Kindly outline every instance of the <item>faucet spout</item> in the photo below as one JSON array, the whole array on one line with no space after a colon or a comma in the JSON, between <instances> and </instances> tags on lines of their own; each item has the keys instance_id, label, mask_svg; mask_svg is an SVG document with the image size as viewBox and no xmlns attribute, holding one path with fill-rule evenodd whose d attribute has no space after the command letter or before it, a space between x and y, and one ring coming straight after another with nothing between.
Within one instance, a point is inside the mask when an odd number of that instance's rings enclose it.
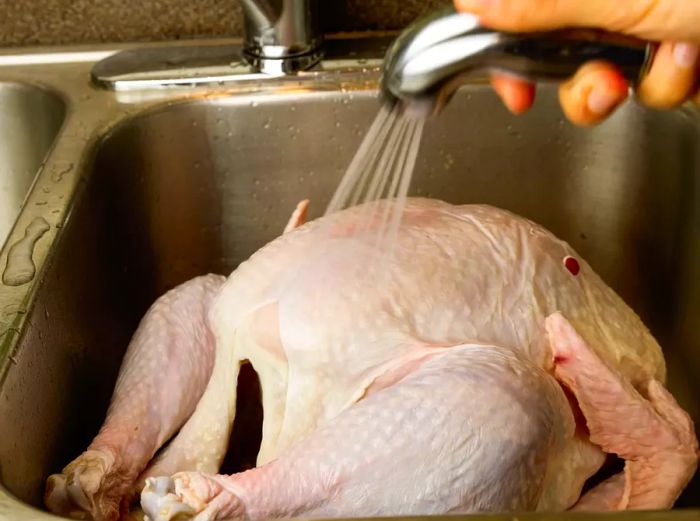
<instances>
[{"instance_id":1,"label":"faucet spout","mask_svg":"<svg viewBox=\"0 0 700 521\"><path fill-rule=\"evenodd\" d=\"M318 62L322 56L321 49L322 38L318 25L316 0L241 0L245 21L244 56L248 62L260 71L275 74L287 74L310 68Z\"/></svg>"},{"instance_id":2,"label":"faucet spout","mask_svg":"<svg viewBox=\"0 0 700 521\"><path fill-rule=\"evenodd\" d=\"M241 4L246 18L255 27L263 31L267 28L273 27L276 20L279 16L279 12L275 8L268 0L241 0Z\"/></svg>"}]
</instances>

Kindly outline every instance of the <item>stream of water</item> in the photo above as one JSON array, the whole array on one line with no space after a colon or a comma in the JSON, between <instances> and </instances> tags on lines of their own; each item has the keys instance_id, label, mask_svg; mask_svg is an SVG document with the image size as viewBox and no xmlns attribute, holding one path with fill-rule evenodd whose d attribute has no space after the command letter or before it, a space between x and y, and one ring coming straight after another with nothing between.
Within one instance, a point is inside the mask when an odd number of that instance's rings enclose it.
<instances>
[{"instance_id":1,"label":"stream of water","mask_svg":"<svg viewBox=\"0 0 700 521\"><path fill-rule=\"evenodd\" d=\"M399 228L419 149L425 120L408 117L399 104L382 106L343 177L326 210L326 215L351 207L383 200L390 204L380 204L368 205L366 210L356 228L356 233L370 230L376 245L385 251L391 251Z\"/></svg>"}]
</instances>

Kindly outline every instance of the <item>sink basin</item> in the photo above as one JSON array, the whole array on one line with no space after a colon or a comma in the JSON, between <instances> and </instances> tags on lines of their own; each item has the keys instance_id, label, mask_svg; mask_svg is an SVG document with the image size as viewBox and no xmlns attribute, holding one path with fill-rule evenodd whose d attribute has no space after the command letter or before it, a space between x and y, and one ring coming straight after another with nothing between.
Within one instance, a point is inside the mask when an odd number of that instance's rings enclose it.
<instances>
[{"instance_id":1,"label":"sink basin","mask_svg":"<svg viewBox=\"0 0 700 521\"><path fill-rule=\"evenodd\" d=\"M22 506L22 517L4 515L0 496L0 520L39 519L44 480L84 450L102 422L127 343L146 309L161 293L194 276L210 272L227 273L280 232L299 199L310 198L312 218L320 216L378 110L376 82L356 84L260 91L233 95L207 95L132 106L129 112L105 94L115 112L128 112L118 124L99 127L94 142L67 176L75 186L54 238L46 239L46 257L29 289L15 298L23 305L9 363L0 392L0 483ZM476 82L462 87L444 113L426 126L411 193L459 203L486 203L506 208L537 221L571 243L615 290L638 312L666 350L671 391L700 426L700 332L695 323L700 310L700 115L691 107L669 112L651 112L630 102L610 120L595 129L578 129L563 120L554 87L541 87L535 108L525 116L511 117L485 84ZM227 459L227 471L251 464L259 437L260 412L252 374L246 375L234 435L241 439ZM62 111L60 101L15 86L18 100L38 99L31 110L59 128ZM700 502L700 481L696 478L677 504L693 510L648 519L696 519ZM53 134L44 129L43 146L24 144L36 154L35 172ZM0 319L4 291L0 284Z\"/></svg>"},{"instance_id":2,"label":"sink basin","mask_svg":"<svg viewBox=\"0 0 700 521\"><path fill-rule=\"evenodd\" d=\"M24 84L9 82L0 82L0 246L4 243L19 213L26 196L42 163L51 147L63 123L65 112L65 104L60 97L41 88Z\"/></svg>"}]
</instances>

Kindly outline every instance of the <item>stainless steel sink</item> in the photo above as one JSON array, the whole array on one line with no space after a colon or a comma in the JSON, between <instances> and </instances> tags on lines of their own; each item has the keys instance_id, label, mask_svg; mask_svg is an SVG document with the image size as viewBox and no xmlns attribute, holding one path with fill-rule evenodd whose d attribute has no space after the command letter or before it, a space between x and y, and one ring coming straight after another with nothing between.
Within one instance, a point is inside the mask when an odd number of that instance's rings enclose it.
<instances>
[{"instance_id":1,"label":"stainless steel sink","mask_svg":"<svg viewBox=\"0 0 700 521\"><path fill-rule=\"evenodd\" d=\"M0 82L0 245L5 241L42 162L46 156L60 129L65 116L65 105L61 97L42 88L27 84L6 82Z\"/></svg>"},{"instance_id":2,"label":"stainless steel sink","mask_svg":"<svg viewBox=\"0 0 700 521\"><path fill-rule=\"evenodd\" d=\"M44 477L62 467L85 447L102 422L123 352L142 314L155 298L178 283L207 272L227 273L281 231L297 201L311 199L312 218L321 214L377 110L377 70L360 66L312 75L295 84L274 78L243 86L121 94L92 89L85 80L90 58L68 64L1 69L0 76L19 80L41 74L75 106L32 191L0 258L0 269L5 268L8 252L36 217L45 218L51 228L34 247L35 278L21 286L0 286L0 483L0 521L49 518L40 512ZM663 344L669 365L670 389L700 424L700 333L695 319L700 312L700 113L690 106L671 112L652 112L629 103L609 121L597 129L578 129L563 120L552 86L541 89L535 109L525 117L510 117L484 83L476 80L462 89L442 116L427 125L411 192L457 203L477 202L498 205L536 220L570 242L638 312ZM623 519L700 519L700 481L694 480L672 513L624 513ZM242 395L252 406L241 415L249 436L228 461L230 470L246 464L254 453L257 415L254 393ZM565 519L562 515L525 516L520 519Z\"/></svg>"}]
</instances>

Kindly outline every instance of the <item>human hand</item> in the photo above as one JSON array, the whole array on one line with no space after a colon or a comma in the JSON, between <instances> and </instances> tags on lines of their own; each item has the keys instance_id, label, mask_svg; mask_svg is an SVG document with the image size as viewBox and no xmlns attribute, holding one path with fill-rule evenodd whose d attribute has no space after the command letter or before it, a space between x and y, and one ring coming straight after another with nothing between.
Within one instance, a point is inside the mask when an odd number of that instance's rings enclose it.
<instances>
[{"instance_id":1,"label":"human hand","mask_svg":"<svg viewBox=\"0 0 700 521\"><path fill-rule=\"evenodd\" d=\"M694 97L696 103L700 104L700 4L699 0L454 0L457 9L477 15L484 25L500 30L523 32L578 27L598 28L661 43L648 73L638 87L637 94L642 103L652 108L663 109L673 108ZM626 81L614 65L597 61L583 65L575 75L560 86L559 95L564 112L571 121L580 125L593 125L606 118L626 99L629 89ZM527 111L534 101L535 87L531 83L502 74L496 74L491 77L493 86L508 108L516 114Z\"/></svg>"}]
</instances>

